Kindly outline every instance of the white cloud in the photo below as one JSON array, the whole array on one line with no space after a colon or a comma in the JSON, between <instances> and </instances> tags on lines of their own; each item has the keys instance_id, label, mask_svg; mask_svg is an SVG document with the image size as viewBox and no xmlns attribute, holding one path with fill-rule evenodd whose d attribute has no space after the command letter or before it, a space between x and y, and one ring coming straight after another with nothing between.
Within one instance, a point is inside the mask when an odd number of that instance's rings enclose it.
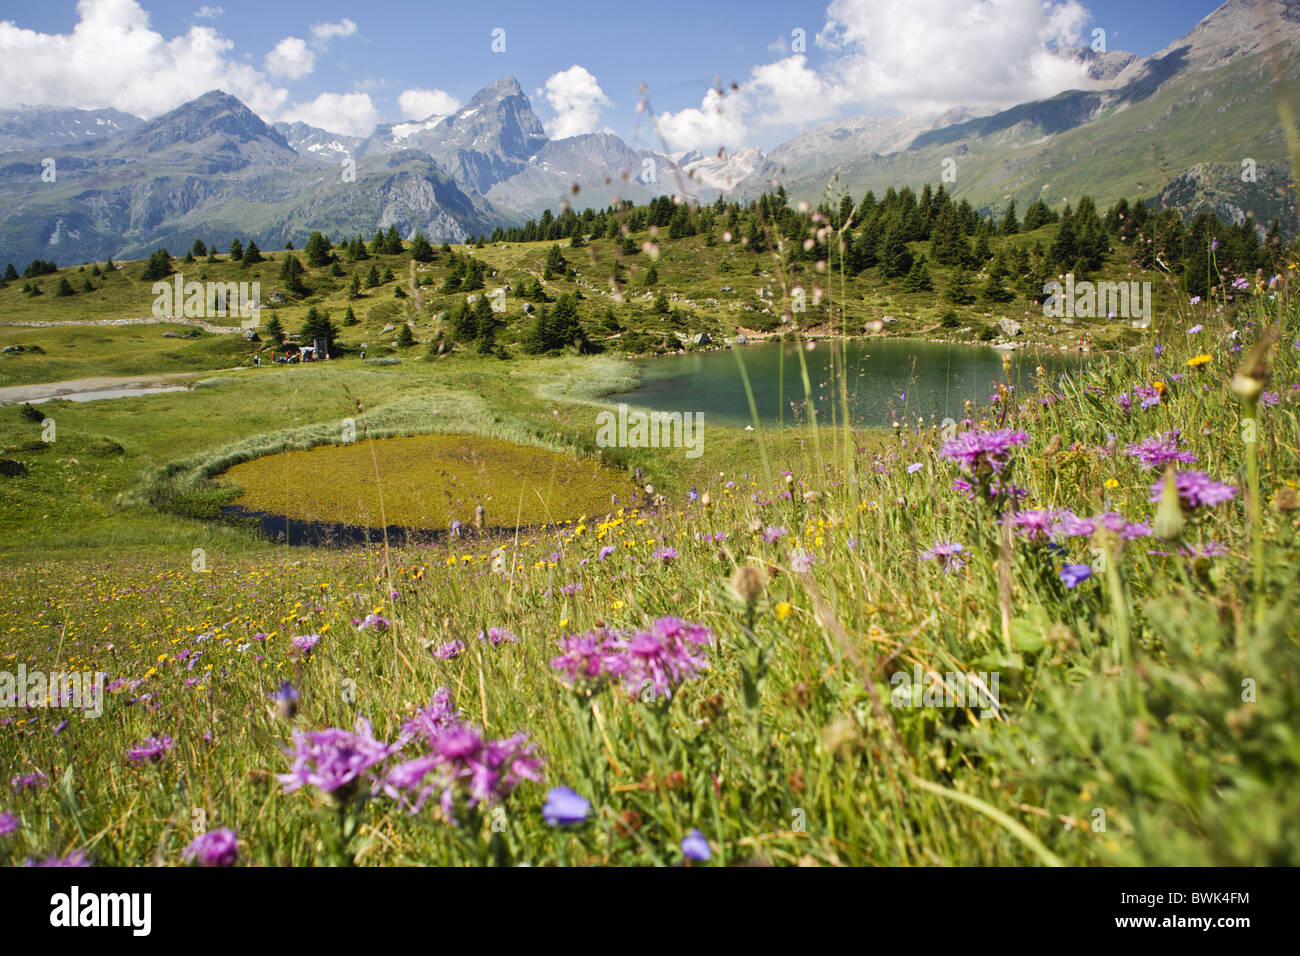
<instances>
[{"instance_id":1,"label":"white cloud","mask_svg":"<svg viewBox=\"0 0 1300 956\"><path fill-rule=\"evenodd\" d=\"M660 116L660 128L674 148L712 152L720 146L734 148L745 144L750 127L796 125L824 121L850 108L859 112L894 110L934 115L955 106L996 109L1092 84L1083 64L1052 54L1051 47L1079 45L1092 15L1076 0L984 0L976 5L967 0L832 0L827 10L827 22L815 39L829 58L820 70L812 68L802 53L753 67L747 80L730 92L708 91L700 108L689 108ZM783 37L768 47L775 52L785 52Z\"/></svg>"},{"instance_id":2,"label":"white cloud","mask_svg":"<svg viewBox=\"0 0 1300 956\"><path fill-rule=\"evenodd\" d=\"M842 92L830 86L817 72L809 68L804 54L796 54L775 62L754 68L745 89L761 104L757 117L759 122L766 125L781 125L820 121L832 117L842 96Z\"/></svg>"},{"instance_id":3,"label":"white cloud","mask_svg":"<svg viewBox=\"0 0 1300 956\"><path fill-rule=\"evenodd\" d=\"M822 46L837 53L827 70L826 83L836 101L858 105L937 113L957 105L997 108L1058 93L1064 89L1089 85L1085 67L1053 55L1048 47L1079 45L1083 28L1092 17L1078 0L987 0L975 5L963 0L832 0L827 10L828 21L817 39Z\"/></svg>"},{"instance_id":4,"label":"white cloud","mask_svg":"<svg viewBox=\"0 0 1300 956\"><path fill-rule=\"evenodd\" d=\"M658 129L675 149L695 149L707 154L715 152L720 147L735 148L745 145L748 138L748 130L742 115L749 109L743 92L739 90L722 91L712 88L706 93L700 108L687 108L674 113L661 114L658 118Z\"/></svg>"},{"instance_id":5,"label":"white cloud","mask_svg":"<svg viewBox=\"0 0 1300 956\"><path fill-rule=\"evenodd\" d=\"M298 79L312 72L315 65L315 54L301 38L289 36L283 39L266 55L264 62L266 70L273 75L284 77L291 80Z\"/></svg>"},{"instance_id":6,"label":"white cloud","mask_svg":"<svg viewBox=\"0 0 1300 956\"><path fill-rule=\"evenodd\" d=\"M398 98L399 107L404 118L412 120L422 120L434 115L446 115L454 112L460 107L460 103L453 95L441 90L412 88L402 91Z\"/></svg>"},{"instance_id":7,"label":"white cloud","mask_svg":"<svg viewBox=\"0 0 1300 956\"><path fill-rule=\"evenodd\" d=\"M357 136L364 136L372 132L379 118L378 112L368 94L355 92L346 94L322 93L310 102L296 103L282 113L281 119L291 122L300 121L334 132Z\"/></svg>"},{"instance_id":8,"label":"white cloud","mask_svg":"<svg viewBox=\"0 0 1300 956\"><path fill-rule=\"evenodd\" d=\"M310 31L312 38L312 44L318 49L324 49L334 37L350 36L356 33L358 24L347 18L343 18L339 23L319 23L312 26Z\"/></svg>"},{"instance_id":9,"label":"white cloud","mask_svg":"<svg viewBox=\"0 0 1300 956\"><path fill-rule=\"evenodd\" d=\"M261 116L274 116L287 100L288 92L275 86L257 68L233 60L233 43L209 26L192 26L185 34L169 39L150 28L148 15L135 0L80 0L77 6L79 20L69 34L47 34L21 28L11 21L0 21L0 104L85 108L113 107L150 118L213 89L221 89L239 98Z\"/></svg>"},{"instance_id":10,"label":"white cloud","mask_svg":"<svg viewBox=\"0 0 1300 956\"><path fill-rule=\"evenodd\" d=\"M611 106L611 102L601 89L595 77L583 67L575 64L568 69L554 74L548 78L543 89L537 91L558 115L546 125L546 133L554 140L593 132L598 128L601 112Z\"/></svg>"},{"instance_id":11,"label":"white cloud","mask_svg":"<svg viewBox=\"0 0 1300 956\"><path fill-rule=\"evenodd\" d=\"M204 5L197 10L193 15L195 19L216 19L222 16L225 10L220 6L212 6Z\"/></svg>"}]
</instances>

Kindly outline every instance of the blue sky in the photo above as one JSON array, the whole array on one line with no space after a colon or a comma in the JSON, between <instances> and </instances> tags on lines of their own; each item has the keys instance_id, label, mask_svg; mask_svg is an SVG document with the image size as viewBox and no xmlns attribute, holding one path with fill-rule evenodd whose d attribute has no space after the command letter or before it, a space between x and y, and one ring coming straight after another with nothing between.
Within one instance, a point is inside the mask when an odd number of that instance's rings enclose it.
<instances>
[{"instance_id":1,"label":"blue sky","mask_svg":"<svg viewBox=\"0 0 1300 956\"><path fill-rule=\"evenodd\" d=\"M228 89L268 119L295 118L349 133L462 104L483 86L507 74L518 79L553 136L607 128L630 141L636 136L638 86L644 83L672 148L771 147L807 123L865 112L937 112L955 105L991 108L1078 85L1042 52L1044 36L1087 44L1104 28L1106 47L1149 55L1183 34L1218 5L1212 0L1064 0L885 0L665 2L419 2L380 0L366 4L320 0L309 4L240 0L177 3L170 0L85 0L80 3L18 4L2 0L0 23L0 107L20 102L83 107L108 105L151 116L199 93L206 83ZM505 52L492 52L493 29L505 30ZM707 93L718 78L726 95ZM659 146L643 128L640 143Z\"/></svg>"}]
</instances>

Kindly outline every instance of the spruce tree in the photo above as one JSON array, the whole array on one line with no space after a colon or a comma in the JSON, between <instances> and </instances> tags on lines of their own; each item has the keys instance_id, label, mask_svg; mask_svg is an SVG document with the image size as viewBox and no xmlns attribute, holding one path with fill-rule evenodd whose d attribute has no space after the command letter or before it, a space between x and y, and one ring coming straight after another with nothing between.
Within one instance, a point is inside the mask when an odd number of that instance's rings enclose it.
<instances>
[{"instance_id":1,"label":"spruce tree","mask_svg":"<svg viewBox=\"0 0 1300 956\"><path fill-rule=\"evenodd\" d=\"M265 261L255 241L250 239L248 244L244 251L242 260L244 267Z\"/></svg>"},{"instance_id":2,"label":"spruce tree","mask_svg":"<svg viewBox=\"0 0 1300 956\"><path fill-rule=\"evenodd\" d=\"M269 321L264 329L264 333L269 340L273 343L276 348L282 347L285 339L285 333L277 314L273 312Z\"/></svg>"},{"instance_id":3,"label":"spruce tree","mask_svg":"<svg viewBox=\"0 0 1300 956\"><path fill-rule=\"evenodd\" d=\"M417 232L412 242L410 253L413 260L426 263L432 261L435 256L434 250L423 232Z\"/></svg>"},{"instance_id":4,"label":"spruce tree","mask_svg":"<svg viewBox=\"0 0 1300 956\"><path fill-rule=\"evenodd\" d=\"M141 276L142 280L148 282L161 280L167 278L174 271L169 255L165 249L160 248L151 255Z\"/></svg>"},{"instance_id":5,"label":"spruce tree","mask_svg":"<svg viewBox=\"0 0 1300 956\"><path fill-rule=\"evenodd\" d=\"M320 268L329 264L333 259L332 248L327 240L320 231L313 231L309 237L304 250L308 266L312 268Z\"/></svg>"},{"instance_id":6,"label":"spruce tree","mask_svg":"<svg viewBox=\"0 0 1300 956\"><path fill-rule=\"evenodd\" d=\"M242 260L244 253L243 246L239 238L234 238L230 246L229 256L232 261L238 261Z\"/></svg>"},{"instance_id":7,"label":"spruce tree","mask_svg":"<svg viewBox=\"0 0 1300 956\"><path fill-rule=\"evenodd\" d=\"M958 267L951 275L948 287L944 294L945 300L956 305L968 305L974 301L974 297L970 292L970 275L964 267Z\"/></svg>"}]
</instances>

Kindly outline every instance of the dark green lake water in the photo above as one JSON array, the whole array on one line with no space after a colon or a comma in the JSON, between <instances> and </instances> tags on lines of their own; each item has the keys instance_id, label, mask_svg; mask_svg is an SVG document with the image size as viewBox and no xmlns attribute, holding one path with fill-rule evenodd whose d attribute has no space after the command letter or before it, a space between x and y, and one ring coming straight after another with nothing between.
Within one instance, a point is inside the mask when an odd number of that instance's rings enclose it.
<instances>
[{"instance_id":1,"label":"dark green lake water","mask_svg":"<svg viewBox=\"0 0 1300 956\"><path fill-rule=\"evenodd\" d=\"M901 418L961 417L964 399L985 402L1003 376L1003 352L988 348L904 341L856 340L846 343L846 362L850 408L855 425L889 425L896 410ZM753 422L738 364L731 349L638 360L640 387L607 400L660 410L704 413L706 423L737 424ZM784 424L807 421L807 411L798 355L794 344L763 343L740 348L762 422L776 425L784 408ZM803 349L820 423L829 424L832 400L838 409L838 386L831 383L831 342L818 342L812 350ZM1079 359L1053 353L1012 351L1011 380L1022 394L1037 387L1036 366L1043 365L1051 379L1079 364Z\"/></svg>"}]
</instances>

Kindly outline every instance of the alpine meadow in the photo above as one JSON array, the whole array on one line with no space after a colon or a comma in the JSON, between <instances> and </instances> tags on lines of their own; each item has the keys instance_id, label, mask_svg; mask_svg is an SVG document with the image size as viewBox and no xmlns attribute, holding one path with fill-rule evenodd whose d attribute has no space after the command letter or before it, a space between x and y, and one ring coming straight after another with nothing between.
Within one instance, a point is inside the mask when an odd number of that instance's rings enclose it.
<instances>
[{"instance_id":1,"label":"alpine meadow","mask_svg":"<svg viewBox=\"0 0 1300 956\"><path fill-rule=\"evenodd\" d=\"M0 864L16 867L185 868L109 919L111 881L50 882L32 921L161 935L202 867L717 867L1084 868L1119 874L1085 900L1038 879L950 884L959 912L974 920L1015 904L1106 925L1249 926L1254 900L1195 911L1184 890L1239 891L1234 868L1189 876L1122 869L1300 866L1300 132L1300 0L1126 4L1113 0L872 0L544 10L505 0L471 10L406 2L191 6L163 0L86 0L0 14ZM1164 890L1159 909L1120 897Z\"/></svg>"}]
</instances>

